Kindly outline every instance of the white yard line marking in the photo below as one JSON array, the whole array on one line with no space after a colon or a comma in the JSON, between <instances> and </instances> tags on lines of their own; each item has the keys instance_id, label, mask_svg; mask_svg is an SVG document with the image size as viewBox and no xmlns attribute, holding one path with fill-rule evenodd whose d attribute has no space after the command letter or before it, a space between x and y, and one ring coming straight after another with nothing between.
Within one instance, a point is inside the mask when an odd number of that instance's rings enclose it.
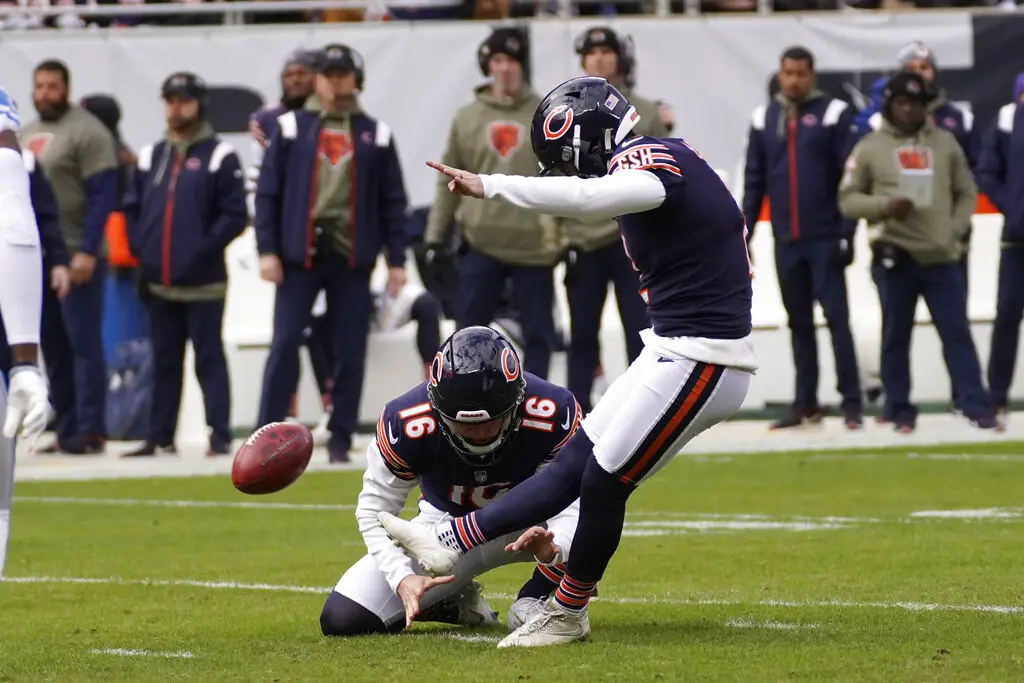
<instances>
[{"instance_id":1,"label":"white yard line marking","mask_svg":"<svg viewBox=\"0 0 1024 683\"><path fill-rule=\"evenodd\" d=\"M819 624L811 624L789 623L774 621L751 621L743 619L734 619L724 622L726 626L735 628L756 629L783 630L792 631L792 630L815 629L819 628Z\"/></svg>"},{"instance_id":2,"label":"white yard line marking","mask_svg":"<svg viewBox=\"0 0 1024 683\"><path fill-rule=\"evenodd\" d=\"M1010 614L1024 614L1024 605L945 604L908 601L889 602L875 601L826 600L787 600L765 599L752 601L739 599L658 597L603 597L593 598L599 602L615 604L636 604L714 606L759 606L793 608L860 608L893 609L915 612L941 611ZM102 584L128 586L188 587L197 588L240 590L253 590L274 592L327 594L334 586L324 587L219 581L142 579L124 579L117 577L87 577L23 576L0 578L0 583ZM485 598L512 600L516 595L500 593L487 593Z\"/></svg>"},{"instance_id":3,"label":"white yard line marking","mask_svg":"<svg viewBox=\"0 0 1024 683\"><path fill-rule=\"evenodd\" d=\"M927 510L912 512L910 517L917 518L961 519L966 520L997 519L1016 519L1024 517L1024 508L988 508L986 509L965 509L943 510Z\"/></svg>"},{"instance_id":4,"label":"white yard line marking","mask_svg":"<svg viewBox=\"0 0 1024 683\"><path fill-rule=\"evenodd\" d=\"M827 600L806 600L802 601L767 599L753 601L734 599L700 598L646 597L601 597L593 598L594 601L616 604L636 604L718 606L758 606L792 608L861 608L896 609L914 612L941 611L1011 614L1024 614L1024 606L1010 605L951 604L928 603L908 601L889 602L873 601ZM495 593L484 596L490 599L514 599L516 595Z\"/></svg>"},{"instance_id":5,"label":"white yard line marking","mask_svg":"<svg viewBox=\"0 0 1024 683\"><path fill-rule=\"evenodd\" d=\"M501 639L500 637L477 634L466 634L449 631L426 634L432 637L438 637L470 643L486 643L491 644L498 643Z\"/></svg>"},{"instance_id":6,"label":"white yard line marking","mask_svg":"<svg viewBox=\"0 0 1024 683\"><path fill-rule=\"evenodd\" d=\"M310 510L338 510L351 511L357 507L353 504L308 504L273 502L178 500L142 499L112 498L49 497L14 496L14 502L65 504L139 506L185 508L230 508L253 509Z\"/></svg>"},{"instance_id":7,"label":"white yard line marking","mask_svg":"<svg viewBox=\"0 0 1024 683\"><path fill-rule=\"evenodd\" d=\"M124 579L117 577L102 578L76 577L26 576L22 577L1 577L0 582L11 583L44 583L67 584L99 584L133 586L188 587L219 589L256 590L260 591L326 594L332 587L320 587L255 583L244 583L229 581L205 581L186 579L175 580L145 579Z\"/></svg>"},{"instance_id":8,"label":"white yard line marking","mask_svg":"<svg viewBox=\"0 0 1024 683\"><path fill-rule=\"evenodd\" d=\"M188 651L170 652L164 652L136 649L114 648L107 648L103 649L90 649L89 654L96 654L122 656L140 656L170 658L195 658L194 654Z\"/></svg>"},{"instance_id":9,"label":"white yard line marking","mask_svg":"<svg viewBox=\"0 0 1024 683\"><path fill-rule=\"evenodd\" d=\"M823 516L818 517L797 515L775 517L761 514L680 512L676 511L640 511L628 513L623 535L630 537L681 535L694 532L735 531L807 531L841 529L857 524L926 522L933 519L975 521L981 520L1014 521L1024 519L1024 508L999 508L948 510L926 510L911 512L908 517L887 520L871 517ZM356 506L352 504L328 504L255 501L219 501L43 496L15 496L14 501L19 503L38 504L184 508L219 508L265 510L354 511ZM416 508L403 508L408 513ZM351 545L362 545L356 541Z\"/></svg>"}]
</instances>

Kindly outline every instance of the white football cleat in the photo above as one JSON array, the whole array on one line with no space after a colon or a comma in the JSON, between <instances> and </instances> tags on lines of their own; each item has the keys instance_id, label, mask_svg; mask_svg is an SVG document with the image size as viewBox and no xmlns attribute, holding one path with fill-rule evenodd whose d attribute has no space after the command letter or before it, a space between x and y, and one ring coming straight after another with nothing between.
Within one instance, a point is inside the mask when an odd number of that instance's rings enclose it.
<instances>
[{"instance_id":1,"label":"white football cleat","mask_svg":"<svg viewBox=\"0 0 1024 683\"><path fill-rule=\"evenodd\" d=\"M497 625L499 623L497 618L498 613L490 607L481 594L481 585L473 580L458 597L459 625L474 628Z\"/></svg>"},{"instance_id":2,"label":"white football cleat","mask_svg":"<svg viewBox=\"0 0 1024 683\"><path fill-rule=\"evenodd\" d=\"M511 633L530 621L533 617L541 612L544 606L544 600L530 597L526 597L516 600L510 607L506 619L506 624L509 632Z\"/></svg>"},{"instance_id":3,"label":"white football cleat","mask_svg":"<svg viewBox=\"0 0 1024 683\"><path fill-rule=\"evenodd\" d=\"M453 575L455 566L461 555L458 551L446 547L441 541L435 525L423 525L404 520L387 512L378 512L378 521L390 537L411 557L419 562L426 572L432 576L446 576ZM441 522L442 525L449 526L447 522Z\"/></svg>"},{"instance_id":4,"label":"white football cleat","mask_svg":"<svg viewBox=\"0 0 1024 683\"><path fill-rule=\"evenodd\" d=\"M532 619L498 643L498 648L519 647L536 647L567 644L584 639L590 634L589 617L586 608L577 613L567 611L556 605L554 599L550 599Z\"/></svg>"}]
</instances>

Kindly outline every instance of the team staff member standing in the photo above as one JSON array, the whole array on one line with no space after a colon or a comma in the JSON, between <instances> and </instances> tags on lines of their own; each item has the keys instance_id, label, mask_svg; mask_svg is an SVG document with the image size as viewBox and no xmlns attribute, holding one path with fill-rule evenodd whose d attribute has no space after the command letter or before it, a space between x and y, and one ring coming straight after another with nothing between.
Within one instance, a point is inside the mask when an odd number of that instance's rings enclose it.
<instances>
[{"instance_id":1,"label":"team staff member standing","mask_svg":"<svg viewBox=\"0 0 1024 683\"><path fill-rule=\"evenodd\" d=\"M581 219L563 218L559 222L566 230L568 243L566 287L571 319L568 359L568 388L576 395L585 412L589 412L596 368L600 363L599 329L609 283L614 284L617 305L626 340L626 348L630 364L638 357L643 347L639 332L650 325L637 274L625 252L616 221L587 222ZM640 135L663 137L668 136L668 129L660 120L657 104L636 95L627 84L631 82L635 66L629 40L608 27L593 27L580 34L574 45L586 75L605 78L623 93L640 114L640 121L634 130Z\"/></svg>"},{"instance_id":2,"label":"team staff member standing","mask_svg":"<svg viewBox=\"0 0 1024 683\"><path fill-rule=\"evenodd\" d=\"M1004 216L1004 224L1002 233L996 313L993 329L988 370L989 386L995 406L1005 410L1009 402L1009 391L1013 378L1018 348L1021 321L1024 314L1024 72L1017 77L1014 89L1014 101L1000 108L995 126L985 133L977 173L979 185Z\"/></svg>"},{"instance_id":3,"label":"team staff member standing","mask_svg":"<svg viewBox=\"0 0 1024 683\"><path fill-rule=\"evenodd\" d=\"M747 152L743 206L747 227L752 231L758 219L764 197L769 199L775 242L776 267L783 303L788 315L796 377L796 393L790 412L771 426L782 429L822 419L817 395L819 364L814 317L814 300L820 302L831 334L844 424L851 430L863 426L860 381L849 317L844 269L853 261L852 240L856 223L843 220L836 203L837 188L851 140L852 113L845 102L830 97L814 88L814 57L803 47L792 47L783 52L777 77L781 89L772 102L753 111Z\"/></svg>"},{"instance_id":4,"label":"team staff member standing","mask_svg":"<svg viewBox=\"0 0 1024 683\"><path fill-rule=\"evenodd\" d=\"M364 82L363 59L348 46L331 44L318 57L315 92L302 109L282 113L267 148L257 186L255 225L262 278L276 284L273 339L265 369L258 424L285 420L298 376L298 353L317 293L325 289L334 353L329 452L330 462L347 462L357 419L363 382L366 346L373 303L369 278L382 247L386 248L389 268L388 289L395 295L404 284L406 195L398 156L389 126L363 113L356 97Z\"/></svg>"},{"instance_id":5,"label":"team staff member standing","mask_svg":"<svg viewBox=\"0 0 1024 683\"><path fill-rule=\"evenodd\" d=\"M246 227L245 187L239 159L232 147L218 138L206 117L210 97L205 83L195 74L184 72L169 75L162 87L167 127L166 139L140 149L137 168L124 204L131 252L139 259L155 365L154 392L148 440L127 456L153 456L158 450L174 452L174 440L181 398L186 341L191 340L195 354L195 371L202 390L207 424L211 430L208 455L229 455L231 442L229 374L221 337L228 281L224 255L227 247Z\"/></svg>"},{"instance_id":6,"label":"team staff member standing","mask_svg":"<svg viewBox=\"0 0 1024 683\"><path fill-rule=\"evenodd\" d=\"M553 268L564 248L555 219L537 216L517 208L465 199L448 191L445 178L438 181L436 197L428 221L424 239L428 255L444 248L452 221L458 221L467 249L458 262L459 287L456 308L456 327L487 326L495 318L507 277L512 280L514 306L519 315L525 340L524 363L527 371L546 379L555 337L553 314L554 297ZM479 68L491 80L475 89L475 101L460 108L453 119L443 158L445 164L482 173L537 175L537 164L528 143L532 116L541 99L530 89L525 74L530 58L524 35L514 28L498 28L478 48Z\"/></svg>"},{"instance_id":7,"label":"team staff member standing","mask_svg":"<svg viewBox=\"0 0 1024 683\"><path fill-rule=\"evenodd\" d=\"M247 170L246 186L251 212L255 212L254 208L255 194L259 172L267 142L277 126L277 118L287 112L302 108L307 100L313 93L316 62L318 55L317 51L299 49L287 55L280 77L282 94L278 104L265 107L253 113L250 122L250 130L253 140L250 153L251 164Z\"/></svg>"},{"instance_id":8,"label":"team staff member standing","mask_svg":"<svg viewBox=\"0 0 1024 683\"><path fill-rule=\"evenodd\" d=\"M839 206L847 218L868 220L874 228L872 275L879 293L882 312L881 376L885 393L884 419L893 422L898 432L911 433L916 427L917 408L910 402L910 345L917 299L923 296L943 345L943 355L965 414L976 426L987 429L999 427L989 395L983 387L979 362L966 315L966 288L959 260L964 248L962 240L967 221L974 211L977 191L965 155L953 136L927 122L926 107L931 97L923 79L915 73L899 72L886 86L882 109L884 124L858 142L849 159L840 189Z\"/></svg>"},{"instance_id":9,"label":"team staff member standing","mask_svg":"<svg viewBox=\"0 0 1024 683\"><path fill-rule=\"evenodd\" d=\"M46 451L62 451L73 454L96 453L104 451L106 438L105 413L107 383L106 366L102 343L102 324L106 274L104 233L108 217L116 205L118 178L115 140L102 122L89 112L69 102L70 76L67 66L58 60L47 60L37 66L33 75L33 103L40 117L22 129L23 147L33 152L43 167L52 185L59 209L60 225L66 245L72 255L70 263L72 287L62 302L61 311L64 325L46 325L42 344L44 356L59 378L58 385L73 393L73 400L56 399L58 427L56 440Z\"/></svg>"}]
</instances>

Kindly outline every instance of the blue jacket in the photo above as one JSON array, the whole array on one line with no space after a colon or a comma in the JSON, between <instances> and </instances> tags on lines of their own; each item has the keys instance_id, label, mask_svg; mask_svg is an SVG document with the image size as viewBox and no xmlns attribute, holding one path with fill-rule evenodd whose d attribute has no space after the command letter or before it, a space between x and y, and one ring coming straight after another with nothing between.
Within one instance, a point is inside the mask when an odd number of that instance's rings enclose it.
<instances>
[{"instance_id":1,"label":"blue jacket","mask_svg":"<svg viewBox=\"0 0 1024 683\"><path fill-rule=\"evenodd\" d=\"M140 263L143 279L167 286L198 286L227 281L224 250L245 228L247 217L242 173L238 157L232 147L215 136L207 134L190 144L184 159L166 140L144 147L139 151L137 168L125 198L124 212L127 220L129 247Z\"/></svg>"},{"instance_id":2,"label":"blue jacket","mask_svg":"<svg viewBox=\"0 0 1024 683\"><path fill-rule=\"evenodd\" d=\"M784 241L831 239L851 234L856 224L841 217L837 204L837 193L846 158L852 144L852 111L846 102L826 96L819 96L799 105L797 116L789 120L778 100L755 109L750 127L745 172L745 188L742 207L748 228L752 233L765 197L769 200L771 221L776 239Z\"/></svg>"},{"instance_id":3,"label":"blue jacket","mask_svg":"<svg viewBox=\"0 0 1024 683\"><path fill-rule=\"evenodd\" d=\"M319 145L321 119L318 113L303 109L288 112L279 117L278 126L269 142L257 184L254 224L259 254L277 254L285 265L311 268L314 234L312 216L316 198L316 177L319 167ZM405 230L407 200L398 156L389 125L359 113L352 120L353 154L352 166L353 180L350 267L373 268L382 247L386 247L388 265L403 267L407 242Z\"/></svg>"},{"instance_id":4,"label":"blue jacket","mask_svg":"<svg viewBox=\"0 0 1024 683\"><path fill-rule=\"evenodd\" d=\"M856 132L858 138L863 136L870 132L874 129L870 122L872 116L881 110L885 87L889 79L886 77L877 78L873 83L870 90L870 100L867 106L859 111L853 118L853 122Z\"/></svg>"},{"instance_id":5,"label":"blue jacket","mask_svg":"<svg viewBox=\"0 0 1024 683\"><path fill-rule=\"evenodd\" d=\"M35 215L41 243L45 272L56 266L68 266L70 261L69 254L60 229L58 205L51 185L42 165L38 163L33 153L28 150L22 150L22 154L30 179L30 198Z\"/></svg>"},{"instance_id":6,"label":"blue jacket","mask_svg":"<svg viewBox=\"0 0 1024 683\"><path fill-rule=\"evenodd\" d=\"M996 123L984 136L977 171L978 185L1004 216L1002 242L1024 242L1024 103L1010 103L1000 108Z\"/></svg>"}]
</instances>

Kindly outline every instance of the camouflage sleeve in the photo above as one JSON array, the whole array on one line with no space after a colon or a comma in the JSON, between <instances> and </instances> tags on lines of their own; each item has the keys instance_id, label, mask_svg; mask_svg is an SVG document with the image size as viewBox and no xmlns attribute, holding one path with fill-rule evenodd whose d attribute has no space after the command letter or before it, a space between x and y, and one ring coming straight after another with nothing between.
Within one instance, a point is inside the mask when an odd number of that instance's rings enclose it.
<instances>
[{"instance_id":1,"label":"camouflage sleeve","mask_svg":"<svg viewBox=\"0 0 1024 683\"><path fill-rule=\"evenodd\" d=\"M888 201L886 197L872 194L873 184L871 171L870 144L874 134L870 134L856 144L846 162L844 174L840 184L838 202L841 213L848 218L853 219L863 218L873 223L884 219Z\"/></svg>"},{"instance_id":2,"label":"camouflage sleeve","mask_svg":"<svg viewBox=\"0 0 1024 683\"><path fill-rule=\"evenodd\" d=\"M86 179L99 173L117 168L118 164L115 141L110 132L97 120L87 120L82 123L79 133L77 152L82 178Z\"/></svg>"},{"instance_id":3,"label":"camouflage sleeve","mask_svg":"<svg viewBox=\"0 0 1024 683\"><path fill-rule=\"evenodd\" d=\"M449 191L447 175L437 174L437 185L434 203L429 216L424 238L424 242L428 244L435 244L442 243L448 238L449 227L454 220L456 211L459 205L460 196ZM463 168L463 160L459 149L458 114L453 120L441 162L455 168Z\"/></svg>"}]
</instances>

